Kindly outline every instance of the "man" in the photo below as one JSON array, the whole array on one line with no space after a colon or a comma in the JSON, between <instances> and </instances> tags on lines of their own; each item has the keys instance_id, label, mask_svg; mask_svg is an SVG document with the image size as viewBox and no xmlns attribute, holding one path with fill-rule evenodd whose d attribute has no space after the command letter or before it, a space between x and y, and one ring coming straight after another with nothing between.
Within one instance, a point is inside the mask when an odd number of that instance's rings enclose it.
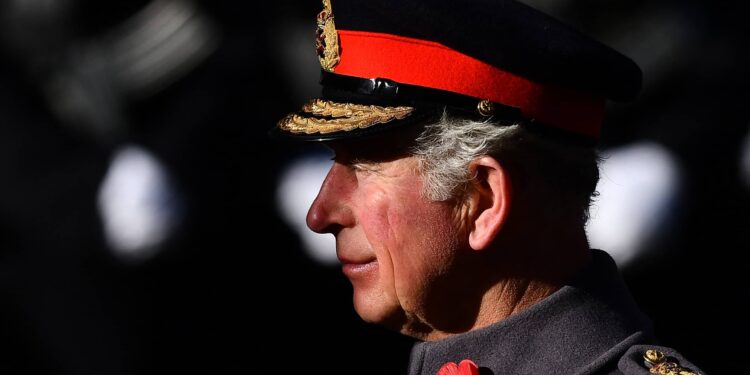
<instances>
[{"instance_id":1,"label":"man","mask_svg":"<svg viewBox=\"0 0 750 375\"><path fill-rule=\"evenodd\" d=\"M273 133L291 138L324 141L336 152L335 160L307 216L308 227L317 232L335 234L337 254L354 289L354 308L365 321L381 324L423 341L412 350L410 374L464 373L521 374L572 373L600 374L631 373L694 374L698 370L673 350L654 346L649 322L636 308L608 254L589 249L584 230L589 203L598 179L597 157L593 147L600 131L605 99L630 100L640 89L641 71L631 60L536 11L512 0L458 2L445 0L427 2L351 0L325 4L318 18L317 48L322 68L323 95L280 121Z\"/></svg>"}]
</instances>

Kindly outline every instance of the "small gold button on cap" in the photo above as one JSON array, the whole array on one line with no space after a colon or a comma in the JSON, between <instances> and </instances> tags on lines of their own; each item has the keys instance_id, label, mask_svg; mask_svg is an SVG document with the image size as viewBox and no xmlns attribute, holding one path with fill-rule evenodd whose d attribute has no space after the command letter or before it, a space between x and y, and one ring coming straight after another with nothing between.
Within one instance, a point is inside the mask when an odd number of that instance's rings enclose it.
<instances>
[{"instance_id":1,"label":"small gold button on cap","mask_svg":"<svg viewBox=\"0 0 750 375\"><path fill-rule=\"evenodd\" d=\"M647 350L644 355L644 359L646 363L649 368L656 365L663 363L665 361L665 357L664 353L661 352L656 350Z\"/></svg>"},{"instance_id":2,"label":"small gold button on cap","mask_svg":"<svg viewBox=\"0 0 750 375\"><path fill-rule=\"evenodd\" d=\"M492 116L495 112L495 107L494 103L490 101L485 99L480 101L477 106L477 110L479 114L483 116L488 117Z\"/></svg>"}]
</instances>

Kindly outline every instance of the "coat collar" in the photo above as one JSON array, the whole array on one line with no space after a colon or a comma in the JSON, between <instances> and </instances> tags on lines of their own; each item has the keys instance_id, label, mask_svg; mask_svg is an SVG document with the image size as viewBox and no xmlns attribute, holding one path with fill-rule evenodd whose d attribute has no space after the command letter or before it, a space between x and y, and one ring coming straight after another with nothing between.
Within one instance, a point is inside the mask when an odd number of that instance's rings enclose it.
<instances>
[{"instance_id":1,"label":"coat collar","mask_svg":"<svg viewBox=\"0 0 750 375\"><path fill-rule=\"evenodd\" d=\"M637 308L622 280L611 257L602 251L594 250L592 254L592 262L567 285L533 306L494 325L434 342L423 342L415 345L411 354L409 374L435 374L442 365L449 361L458 362L463 359L472 359L486 373L502 374L577 373L588 373L605 365L609 365L632 345L651 337L651 323Z\"/></svg>"}]
</instances>

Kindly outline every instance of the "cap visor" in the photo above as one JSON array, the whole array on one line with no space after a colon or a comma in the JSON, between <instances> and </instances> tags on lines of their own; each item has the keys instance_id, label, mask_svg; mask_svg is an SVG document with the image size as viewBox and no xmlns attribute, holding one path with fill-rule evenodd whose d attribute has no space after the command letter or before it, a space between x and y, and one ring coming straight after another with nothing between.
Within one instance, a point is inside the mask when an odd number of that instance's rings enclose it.
<instances>
[{"instance_id":1,"label":"cap visor","mask_svg":"<svg viewBox=\"0 0 750 375\"><path fill-rule=\"evenodd\" d=\"M421 122L435 114L436 110L402 106L383 106L336 102L331 100L315 99L308 103L298 112L289 114L279 121L276 127L270 131L273 136L282 136L301 140L322 141L351 138L360 138L384 132L394 128Z\"/></svg>"}]
</instances>

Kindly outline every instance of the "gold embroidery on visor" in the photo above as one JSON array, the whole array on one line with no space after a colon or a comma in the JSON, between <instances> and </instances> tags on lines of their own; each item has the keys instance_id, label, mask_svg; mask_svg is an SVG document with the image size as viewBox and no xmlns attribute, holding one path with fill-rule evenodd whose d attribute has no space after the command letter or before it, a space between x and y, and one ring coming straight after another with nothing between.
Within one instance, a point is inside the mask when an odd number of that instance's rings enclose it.
<instances>
[{"instance_id":1,"label":"gold embroidery on visor","mask_svg":"<svg viewBox=\"0 0 750 375\"><path fill-rule=\"evenodd\" d=\"M364 105L349 103L340 103L319 99L315 99L306 104L302 109L303 114L290 114L279 121L277 125L281 130L296 134L313 134L318 133L323 134L367 128L371 126L405 118L413 113L414 108L402 106L396 107L384 107L372 105Z\"/></svg>"}]
</instances>

